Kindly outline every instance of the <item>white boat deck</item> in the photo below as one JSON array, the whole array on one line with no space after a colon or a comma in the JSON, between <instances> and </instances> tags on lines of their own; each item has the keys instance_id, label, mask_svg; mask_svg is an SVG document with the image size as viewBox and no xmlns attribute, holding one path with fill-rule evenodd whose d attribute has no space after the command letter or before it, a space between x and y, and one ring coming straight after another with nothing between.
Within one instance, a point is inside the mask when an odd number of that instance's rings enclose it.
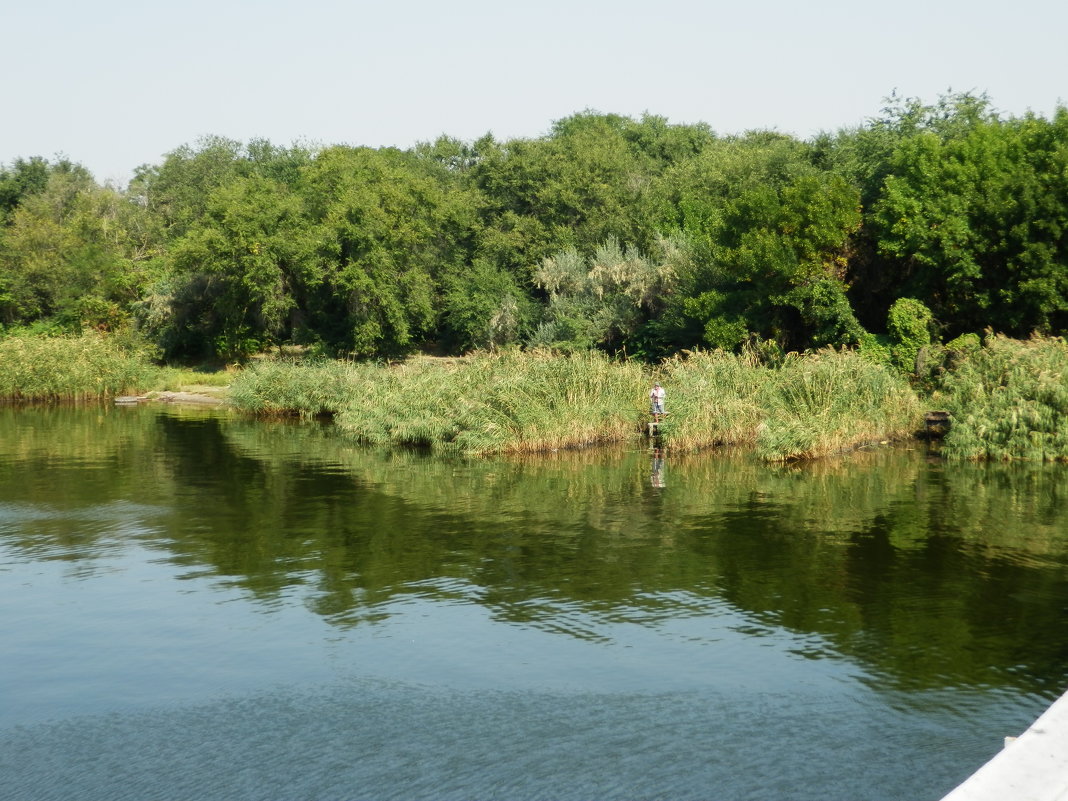
<instances>
[{"instance_id":1,"label":"white boat deck","mask_svg":"<svg viewBox=\"0 0 1068 801\"><path fill-rule=\"evenodd\" d=\"M996 755L964 782L944 797L941 801L1068 801L1068 692L1066 692L1018 738L1008 740L1003 750Z\"/></svg>"}]
</instances>

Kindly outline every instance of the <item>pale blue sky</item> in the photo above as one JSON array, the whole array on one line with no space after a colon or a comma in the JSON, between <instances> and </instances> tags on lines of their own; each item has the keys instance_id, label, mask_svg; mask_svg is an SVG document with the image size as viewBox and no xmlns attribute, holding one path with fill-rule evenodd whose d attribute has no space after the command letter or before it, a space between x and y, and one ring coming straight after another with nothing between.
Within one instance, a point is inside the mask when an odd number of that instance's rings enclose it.
<instances>
[{"instance_id":1,"label":"pale blue sky","mask_svg":"<svg viewBox=\"0 0 1068 801\"><path fill-rule=\"evenodd\" d=\"M266 138L277 144L307 143L409 146L445 134L471 140L491 130L498 138L541 136L555 120L586 108L635 116L647 111L675 122L706 122L721 135L768 127L803 137L860 123L877 114L891 91L933 102L946 89L987 92L997 109L1009 114L1049 113L1068 96L1068 3L1045 0L903 0L895 3L680 0L640 3L629 0L548 0L526 4L482 0L369 2L329 0L191 0L163 3L152 0L0 0L0 164L19 157L64 155L87 166L99 180L125 182L140 163L158 163L166 152L211 133L238 139Z\"/></svg>"}]
</instances>

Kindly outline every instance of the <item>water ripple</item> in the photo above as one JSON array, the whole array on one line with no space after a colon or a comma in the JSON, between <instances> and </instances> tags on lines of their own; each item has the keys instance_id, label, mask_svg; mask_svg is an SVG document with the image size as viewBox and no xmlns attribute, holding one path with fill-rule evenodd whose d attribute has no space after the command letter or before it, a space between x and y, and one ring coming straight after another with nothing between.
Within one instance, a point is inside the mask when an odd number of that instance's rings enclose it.
<instances>
[{"instance_id":1,"label":"water ripple","mask_svg":"<svg viewBox=\"0 0 1068 801\"><path fill-rule=\"evenodd\" d=\"M312 692L278 691L197 706L112 714L0 731L0 799L49 798L53 801L186 799L337 798L417 799L559 799L822 799L934 798L949 788L987 755L967 743L968 717L947 720L937 713L901 715L890 726L885 714L873 716L872 699L833 698L820 693L768 694L650 694L454 692L400 683L361 680Z\"/></svg>"}]
</instances>

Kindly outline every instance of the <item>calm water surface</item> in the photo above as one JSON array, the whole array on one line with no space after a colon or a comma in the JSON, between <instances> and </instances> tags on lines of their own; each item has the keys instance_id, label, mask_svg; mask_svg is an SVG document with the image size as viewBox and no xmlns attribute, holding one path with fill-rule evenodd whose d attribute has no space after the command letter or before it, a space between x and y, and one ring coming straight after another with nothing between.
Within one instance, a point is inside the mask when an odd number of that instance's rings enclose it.
<instances>
[{"instance_id":1,"label":"calm water surface","mask_svg":"<svg viewBox=\"0 0 1068 801\"><path fill-rule=\"evenodd\" d=\"M999 749L1003 736L1021 732L1068 685L1068 471L1063 467L945 465L921 447L878 450L803 468L763 467L746 454L656 458L642 449L553 454L533 460L450 460L358 449L324 426L256 423L218 413L152 408L0 410L0 799L938 799Z\"/></svg>"}]
</instances>

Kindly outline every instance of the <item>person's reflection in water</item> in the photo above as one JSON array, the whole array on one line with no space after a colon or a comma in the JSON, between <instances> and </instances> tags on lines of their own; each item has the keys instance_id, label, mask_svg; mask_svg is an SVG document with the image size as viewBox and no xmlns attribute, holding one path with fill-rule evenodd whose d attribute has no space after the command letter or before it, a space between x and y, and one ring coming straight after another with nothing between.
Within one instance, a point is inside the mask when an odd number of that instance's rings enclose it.
<instances>
[{"instance_id":1,"label":"person's reflection in water","mask_svg":"<svg viewBox=\"0 0 1068 801\"><path fill-rule=\"evenodd\" d=\"M653 487L661 488L665 486L663 471L664 466L663 449L656 446L653 450L650 481Z\"/></svg>"}]
</instances>

